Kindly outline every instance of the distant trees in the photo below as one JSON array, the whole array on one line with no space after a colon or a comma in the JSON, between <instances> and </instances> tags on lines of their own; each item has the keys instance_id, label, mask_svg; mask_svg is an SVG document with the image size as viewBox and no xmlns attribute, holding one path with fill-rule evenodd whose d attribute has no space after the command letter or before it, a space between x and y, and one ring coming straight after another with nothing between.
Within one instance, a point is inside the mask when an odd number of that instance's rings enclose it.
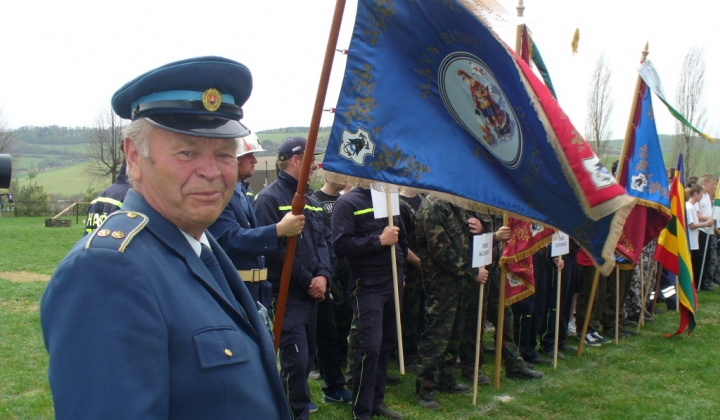
<instances>
[{"instance_id":1,"label":"distant trees","mask_svg":"<svg viewBox=\"0 0 720 420\"><path fill-rule=\"evenodd\" d=\"M7 121L4 118L2 114L2 108L0 108L0 153L5 154L11 153L13 146L13 139L12 132L9 130Z\"/></svg>"},{"instance_id":2,"label":"distant trees","mask_svg":"<svg viewBox=\"0 0 720 420\"><path fill-rule=\"evenodd\" d=\"M110 176L114 183L121 167L125 161L122 145L123 141L121 120L110 108L106 108L97 115L95 127L93 129L87 149L90 162L85 172L92 177L100 179Z\"/></svg>"},{"instance_id":3,"label":"distant trees","mask_svg":"<svg viewBox=\"0 0 720 420\"><path fill-rule=\"evenodd\" d=\"M595 152L601 159L608 154L610 147L609 139L612 135L611 122L611 117L614 104L610 82L611 71L606 61L604 54L601 54L598 60L589 85L589 91L587 103L588 109L585 130L585 138Z\"/></svg>"},{"instance_id":4,"label":"distant trees","mask_svg":"<svg viewBox=\"0 0 720 420\"><path fill-rule=\"evenodd\" d=\"M692 125L699 130L704 131L706 123L706 106L704 102L705 80L705 56L704 49L697 47L690 47L684 59L676 92L676 109ZM682 152L685 166L685 174L694 174L699 171L698 165L703 152L704 147L696 147L700 145L704 146L707 142L678 120L675 125L674 149L675 155ZM711 168L716 172L716 168Z\"/></svg>"},{"instance_id":5,"label":"distant trees","mask_svg":"<svg viewBox=\"0 0 720 420\"><path fill-rule=\"evenodd\" d=\"M15 179L12 186L14 193L14 199L16 203L16 214L22 216L41 216L47 214L49 199L48 194L44 191L44 187L38 184L36 179L37 175L37 171L32 167L27 177L29 181L21 186Z\"/></svg>"}]
</instances>

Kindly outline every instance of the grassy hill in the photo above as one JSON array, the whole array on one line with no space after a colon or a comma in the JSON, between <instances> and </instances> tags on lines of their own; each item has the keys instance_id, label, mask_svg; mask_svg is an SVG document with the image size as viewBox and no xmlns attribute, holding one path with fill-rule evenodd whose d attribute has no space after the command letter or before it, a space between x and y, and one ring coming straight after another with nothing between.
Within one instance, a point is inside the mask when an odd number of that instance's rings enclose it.
<instances>
[{"instance_id":1,"label":"grassy hill","mask_svg":"<svg viewBox=\"0 0 720 420\"><path fill-rule=\"evenodd\" d=\"M19 182L20 186L29 183L28 174L33 170L37 171L36 183L44 187L44 191L52 197L60 199L79 200L89 188L99 191L111 184L110 178L103 180L95 180L85 174L84 170L88 163L86 154L89 140L88 128L26 127L16 130L16 145L12 152L13 160L13 180ZM278 147L285 138L293 136L307 137L308 127L289 127L258 132L259 139L266 151L256 154L258 158L257 170L264 170L266 165L270 171L274 171L275 156ZM318 134L317 148L325 148L329 138L329 127L323 127Z\"/></svg>"},{"instance_id":2,"label":"grassy hill","mask_svg":"<svg viewBox=\"0 0 720 420\"><path fill-rule=\"evenodd\" d=\"M91 186L95 191L100 191L112 183L110 179L102 180L94 180L87 176L84 171L88 163L84 162L72 166L47 170L39 173L36 179L39 185L42 185L47 193L63 197L82 196Z\"/></svg>"},{"instance_id":3,"label":"grassy hill","mask_svg":"<svg viewBox=\"0 0 720 420\"><path fill-rule=\"evenodd\" d=\"M23 127L12 132L17 144L13 151L13 178L23 185L28 182L27 175L32 170L39 172L36 180L51 197L62 199L78 199L90 188L98 191L110 184L110 180L93 180L82 171L88 163L86 154L90 137L90 128L70 128L54 126L50 127ZM259 161L256 167L256 178L265 178L265 169L267 166L269 181L273 179L275 157L278 146L286 138L292 136L307 137L308 127L288 127L256 132L265 151L256 154ZM692 170L692 174L717 173L720 165L720 153L716 145L698 144L698 160ZM676 158L672 152L672 135L660 135L661 148L663 149L666 166L673 166ZM610 151L603 161L608 167L618 158L622 148L623 140L610 140ZM327 145L330 133L330 127L322 127L318 133L317 148L324 149ZM252 187L257 190L260 184Z\"/></svg>"}]
</instances>

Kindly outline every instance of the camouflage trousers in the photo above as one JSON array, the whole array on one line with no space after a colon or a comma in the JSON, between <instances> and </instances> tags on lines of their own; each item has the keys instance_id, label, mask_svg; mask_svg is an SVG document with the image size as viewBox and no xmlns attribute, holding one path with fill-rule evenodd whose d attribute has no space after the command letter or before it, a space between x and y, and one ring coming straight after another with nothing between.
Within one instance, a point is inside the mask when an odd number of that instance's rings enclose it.
<instances>
[{"instance_id":1,"label":"camouflage trousers","mask_svg":"<svg viewBox=\"0 0 720 420\"><path fill-rule=\"evenodd\" d=\"M445 388L451 388L455 385L454 372L462 334L465 314L464 305L464 299L467 289L468 279L454 277L443 274L430 275L423 279L423 289L425 296L425 327L421 335L418 350L418 362L416 385L416 392L419 398L431 399L433 391L436 387Z\"/></svg>"},{"instance_id":2,"label":"camouflage trousers","mask_svg":"<svg viewBox=\"0 0 720 420\"><path fill-rule=\"evenodd\" d=\"M474 376L474 367L477 332L480 284L473 281L467 293L465 301L466 315L459 355L460 359L460 366L463 376ZM506 372L515 372L523 369L526 365L521 356L513 337L513 315L510 307L506 306L504 312L502 351L503 360ZM500 272L499 268L491 270L484 292L483 312L482 317L497 327L498 318L499 284ZM483 365L484 358L481 351L479 364ZM484 325L481 334L481 341L484 335ZM497 342L496 332L494 338Z\"/></svg>"},{"instance_id":3,"label":"camouflage trousers","mask_svg":"<svg viewBox=\"0 0 720 420\"><path fill-rule=\"evenodd\" d=\"M632 278L630 282L630 288L624 303L622 316L625 318L639 316L642 306L642 299L647 292L647 303L652 303L657 275L657 264L653 258L657 245L657 241L650 241L644 248L642 252L640 261L636 264Z\"/></svg>"},{"instance_id":4,"label":"camouflage trousers","mask_svg":"<svg viewBox=\"0 0 720 420\"><path fill-rule=\"evenodd\" d=\"M405 283L403 291L403 300L401 306L402 333L403 339L404 360L407 365L417 361L418 355L418 341L424 326L424 294L422 280L422 271L416 267L412 266L408 266L405 278Z\"/></svg>"}]
</instances>

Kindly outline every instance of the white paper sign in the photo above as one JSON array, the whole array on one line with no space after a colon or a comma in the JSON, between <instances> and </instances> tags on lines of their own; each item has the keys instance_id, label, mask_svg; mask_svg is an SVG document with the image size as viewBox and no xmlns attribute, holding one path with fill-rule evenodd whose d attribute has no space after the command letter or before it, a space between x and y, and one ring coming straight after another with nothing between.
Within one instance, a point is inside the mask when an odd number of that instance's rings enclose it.
<instances>
[{"instance_id":1,"label":"white paper sign","mask_svg":"<svg viewBox=\"0 0 720 420\"><path fill-rule=\"evenodd\" d=\"M565 233L560 231L556 231L552 236L551 256L554 257L561 256L569 253L569 236Z\"/></svg>"},{"instance_id":2,"label":"white paper sign","mask_svg":"<svg viewBox=\"0 0 720 420\"><path fill-rule=\"evenodd\" d=\"M472 267L483 267L492 264L492 251L493 233L488 233L474 236L473 237Z\"/></svg>"},{"instance_id":3,"label":"white paper sign","mask_svg":"<svg viewBox=\"0 0 720 420\"><path fill-rule=\"evenodd\" d=\"M387 210L387 205L386 192L378 191L371 189L371 196L373 204L374 212L374 218L378 219L388 217ZM392 210L394 216L400 214L399 205L399 193L390 193L391 200Z\"/></svg>"}]
</instances>

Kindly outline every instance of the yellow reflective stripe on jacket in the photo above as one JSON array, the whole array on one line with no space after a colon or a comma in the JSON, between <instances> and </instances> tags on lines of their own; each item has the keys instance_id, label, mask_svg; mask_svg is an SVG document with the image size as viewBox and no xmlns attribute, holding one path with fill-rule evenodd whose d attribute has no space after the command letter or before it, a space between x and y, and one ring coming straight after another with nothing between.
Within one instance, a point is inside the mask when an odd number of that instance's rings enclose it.
<instances>
[{"instance_id":1,"label":"yellow reflective stripe on jacket","mask_svg":"<svg viewBox=\"0 0 720 420\"><path fill-rule=\"evenodd\" d=\"M322 211L324 210L320 207L311 206L307 204L304 207L305 210L314 211ZM281 211L288 211L292 210L292 206L291 205L289 206L280 206L277 208Z\"/></svg>"},{"instance_id":2,"label":"yellow reflective stripe on jacket","mask_svg":"<svg viewBox=\"0 0 720 420\"><path fill-rule=\"evenodd\" d=\"M106 197L99 197L97 198L90 203L94 204L98 202L106 203L114 205L118 207L122 207L122 201Z\"/></svg>"},{"instance_id":3,"label":"yellow reflective stripe on jacket","mask_svg":"<svg viewBox=\"0 0 720 420\"><path fill-rule=\"evenodd\" d=\"M356 216L372 212L374 212L374 208L365 208L367 209L363 209L355 211L352 213Z\"/></svg>"}]
</instances>

